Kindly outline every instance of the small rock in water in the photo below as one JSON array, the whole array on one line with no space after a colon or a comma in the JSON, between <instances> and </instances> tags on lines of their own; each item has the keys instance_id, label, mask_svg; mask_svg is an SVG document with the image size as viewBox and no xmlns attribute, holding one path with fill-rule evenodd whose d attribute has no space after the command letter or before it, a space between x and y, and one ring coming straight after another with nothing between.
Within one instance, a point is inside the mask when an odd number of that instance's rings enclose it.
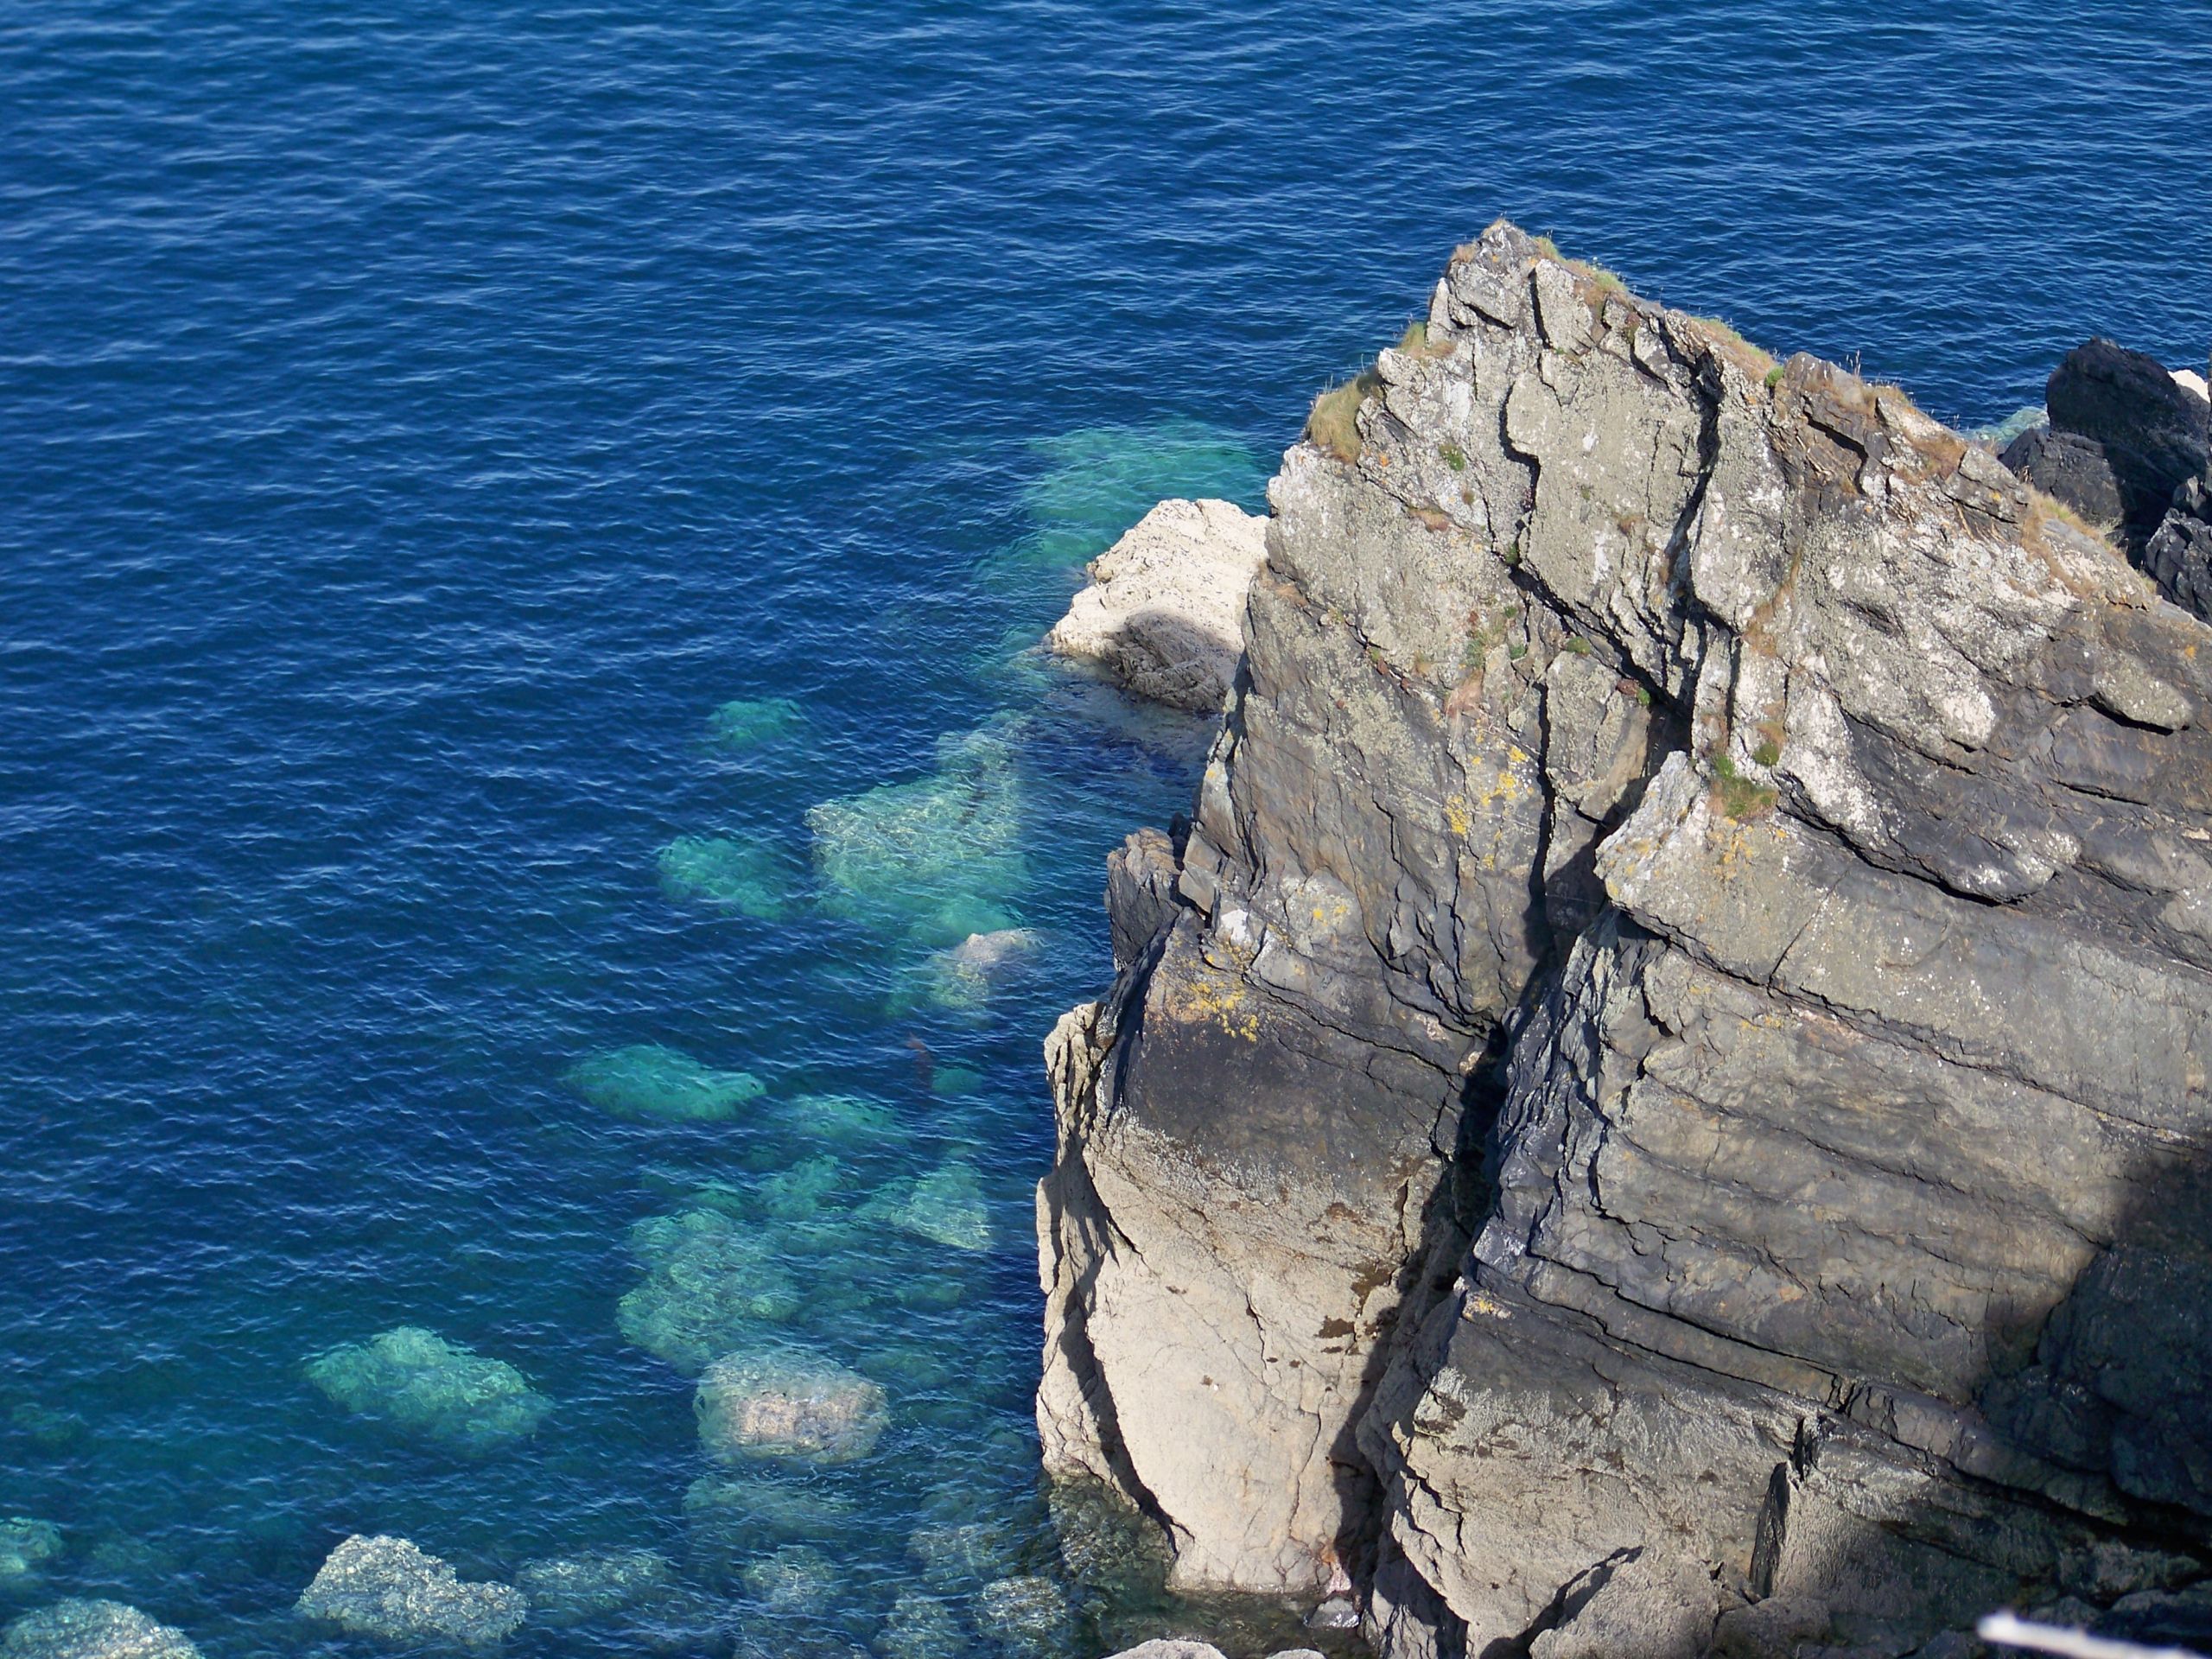
<instances>
[{"instance_id":1,"label":"small rock in water","mask_svg":"<svg viewBox=\"0 0 2212 1659\"><path fill-rule=\"evenodd\" d=\"M1053 1580L1034 1575L1002 1579L983 1586L976 1599L977 1623L983 1634L1012 1654L1039 1659L1058 1653L1068 1645L1073 1632L1073 1611L1065 1591Z\"/></svg>"},{"instance_id":2,"label":"small rock in water","mask_svg":"<svg viewBox=\"0 0 2212 1659\"><path fill-rule=\"evenodd\" d=\"M871 1646L880 1659L959 1659L968 1646L958 1617L939 1598L911 1591L897 1599Z\"/></svg>"},{"instance_id":3,"label":"small rock in water","mask_svg":"<svg viewBox=\"0 0 2212 1659\"><path fill-rule=\"evenodd\" d=\"M734 699L720 706L710 717L709 728L715 742L736 750L758 747L791 736L801 728L804 717L799 704L787 698Z\"/></svg>"},{"instance_id":4,"label":"small rock in water","mask_svg":"<svg viewBox=\"0 0 2212 1659\"><path fill-rule=\"evenodd\" d=\"M766 1093L766 1085L749 1072L713 1070L677 1050L657 1044L632 1045L589 1057L568 1071L563 1080L591 1104L625 1118L688 1122L723 1122L738 1116L746 1105Z\"/></svg>"},{"instance_id":5,"label":"small rock in water","mask_svg":"<svg viewBox=\"0 0 2212 1659\"><path fill-rule=\"evenodd\" d=\"M409 1540L393 1536L354 1535L334 1548L296 1605L301 1616L334 1623L349 1632L397 1642L451 1642L467 1646L490 1645L504 1639L523 1624L529 1607L523 1592L505 1584L461 1581L451 1565L423 1552Z\"/></svg>"},{"instance_id":6,"label":"small rock in water","mask_svg":"<svg viewBox=\"0 0 2212 1659\"><path fill-rule=\"evenodd\" d=\"M1357 1629L1360 1622L1360 1613L1357 1602L1348 1596L1332 1596L1325 1599L1306 1616L1304 1622L1307 1628L1318 1630L1346 1630Z\"/></svg>"},{"instance_id":7,"label":"small rock in water","mask_svg":"<svg viewBox=\"0 0 2212 1659\"><path fill-rule=\"evenodd\" d=\"M1111 1656L1111 1659L1224 1659L1221 1650L1209 1643L1189 1638L1154 1638ZM1272 1656L1270 1659L1289 1659L1289 1656L1304 1653L1309 1650L1293 1649L1282 1655Z\"/></svg>"},{"instance_id":8,"label":"small rock in water","mask_svg":"<svg viewBox=\"0 0 2212 1659\"><path fill-rule=\"evenodd\" d=\"M0 1659L200 1659L199 1649L179 1630L162 1624L134 1607L113 1600L72 1599L41 1609L11 1623L0 1640Z\"/></svg>"},{"instance_id":9,"label":"small rock in water","mask_svg":"<svg viewBox=\"0 0 2212 1659\"><path fill-rule=\"evenodd\" d=\"M16 1516L0 1519L0 1592L26 1583L37 1577L47 1564L62 1555L65 1545L60 1529L50 1522L29 1517Z\"/></svg>"},{"instance_id":10,"label":"small rock in water","mask_svg":"<svg viewBox=\"0 0 2212 1659\"><path fill-rule=\"evenodd\" d=\"M962 944L936 954L931 961L930 998L942 1007L957 1009L975 1009L985 1004L995 985L1036 956L1041 937L1030 928L1006 928L970 934Z\"/></svg>"},{"instance_id":11,"label":"small rock in water","mask_svg":"<svg viewBox=\"0 0 2212 1659\"><path fill-rule=\"evenodd\" d=\"M747 1593L775 1611L788 1613L819 1612L827 1610L834 1602L839 1581L834 1564L821 1550L804 1544L786 1545L744 1567L739 1576Z\"/></svg>"},{"instance_id":12,"label":"small rock in water","mask_svg":"<svg viewBox=\"0 0 2212 1659\"><path fill-rule=\"evenodd\" d=\"M775 1246L742 1222L716 1209L694 1209L641 1222L631 1230L631 1243L649 1270L645 1282L623 1296L618 1305L618 1323L625 1337L687 1374L696 1373L718 1355L731 1351L765 1324L792 1319L803 1303L797 1283L780 1264Z\"/></svg>"},{"instance_id":13,"label":"small rock in water","mask_svg":"<svg viewBox=\"0 0 2212 1659\"><path fill-rule=\"evenodd\" d=\"M403 1326L378 1334L365 1343L334 1349L308 1363L308 1378L332 1402L355 1415L471 1453L487 1452L533 1433L552 1405L515 1367L448 1342L426 1328Z\"/></svg>"},{"instance_id":14,"label":"small rock in water","mask_svg":"<svg viewBox=\"0 0 2212 1659\"><path fill-rule=\"evenodd\" d=\"M764 922L783 920L795 903L798 877L795 868L772 846L714 836L682 836L663 846L657 857L657 869L664 893L672 900L705 902Z\"/></svg>"},{"instance_id":15,"label":"small rock in water","mask_svg":"<svg viewBox=\"0 0 2212 1659\"><path fill-rule=\"evenodd\" d=\"M572 1624L609 1613L651 1598L671 1585L671 1568L667 1560L652 1550L625 1548L528 1562L517 1574L518 1586L526 1595L532 1620L546 1624Z\"/></svg>"},{"instance_id":16,"label":"small rock in water","mask_svg":"<svg viewBox=\"0 0 2212 1659\"><path fill-rule=\"evenodd\" d=\"M817 1486L768 1477L734 1477L710 1475L698 1478L688 1486L683 1505L688 1518L718 1520L727 1516L748 1531L786 1537L824 1538L852 1522L857 1511L849 1497Z\"/></svg>"},{"instance_id":17,"label":"small rock in water","mask_svg":"<svg viewBox=\"0 0 2212 1659\"><path fill-rule=\"evenodd\" d=\"M702 1446L709 1455L726 1463L754 1458L786 1458L825 1464L850 1462L868 1456L890 1420L886 1398L880 1386L825 1357L791 1349L762 1355L729 1354L707 1366L694 1399Z\"/></svg>"}]
</instances>

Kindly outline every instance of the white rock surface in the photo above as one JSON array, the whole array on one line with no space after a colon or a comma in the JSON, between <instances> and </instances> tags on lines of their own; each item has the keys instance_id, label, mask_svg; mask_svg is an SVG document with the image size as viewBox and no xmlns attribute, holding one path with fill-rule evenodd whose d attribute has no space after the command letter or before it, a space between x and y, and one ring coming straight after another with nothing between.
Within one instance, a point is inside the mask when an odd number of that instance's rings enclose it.
<instances>
[{"instance_id":1,"label":"white rock surface","mask_svg":"<svg viewBox=\"0 0 2212 1659\"><path fill-rule=\"evenodd\" d=\"M2212 392L2208 392L2208 384L2205 376L2190 369L2177 369L2171 372L2177 383L2202 397L2212 398Z\"/></svg>"},{"instance_id":2,"label":"white rock surface","mask_svg":"<svg viewBox=\"0 0 2212 1659\"><path fill-rule=\"evenodd\" d=\"M1241 652L1244 599L1265 556L1265 521L1220 499L1161 501L1088 569L1091 584L1076 595L1069 611L1046 638L1047 647L1058 654L1099 664L1130 692L1182 708L1212 713L1224 702Z\"/></svg>"},{"instance_id":3,"label":"white rock surface","mask_svg":"<svg viewBox=\"0 0 2212 1659\"><path fill-rule=\"evenodd\" d=\"M1209 1643L1190 1638L1154 1638L1110 1656L1110 1659L1224 1659L1221 1650Z\"/></svg>"}]
</instances>

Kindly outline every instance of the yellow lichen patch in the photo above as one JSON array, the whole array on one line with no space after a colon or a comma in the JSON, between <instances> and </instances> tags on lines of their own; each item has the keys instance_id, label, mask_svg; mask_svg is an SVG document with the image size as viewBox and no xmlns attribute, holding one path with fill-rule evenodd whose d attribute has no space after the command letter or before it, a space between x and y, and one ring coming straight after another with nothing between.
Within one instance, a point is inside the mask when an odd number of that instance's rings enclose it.
<instances>
[{"instance_id":1,"label":"yellow lichen patch","mask_svg":"<svg viewBox=\"0 0 2212 1659\"><path fill-rule=\"evenodd\" d=\"M1501 1320L1508 1319L1512 1316L1510 1309L1486 1293L1478 1290L1470 1290L1462 1306L1462 1317L1483 1317Z\"/></svg>"},{"instance_id":2,"label":"yellow lichen patch","mask_svg":"<svg viewBox=\"0 0 2212 1659\"><path fill-rule=\"evenodd\" d=\"M1454 836L1464 839L1471 834L1471 821L1467 801L1464 795L1456 792L1446 798L1445 807L1446 823Z\"/></svg>"},{"instance_id":3,"label":"yellow lichen patch","mask_svg":"<svg viewBox=\"0 0 2212 1659\"><path fill-rule=\"evenodd\" d=\"M1171 1011L1181 1023L1201 1023L1209 1020L1217 1022L1224 1034L1256 1043L1260 1034L1260 1020L1249 988L1242 980L1211 969L1198 972L1182 985L1182 996L1172 999Z\"/></svg>"}]
</instances>

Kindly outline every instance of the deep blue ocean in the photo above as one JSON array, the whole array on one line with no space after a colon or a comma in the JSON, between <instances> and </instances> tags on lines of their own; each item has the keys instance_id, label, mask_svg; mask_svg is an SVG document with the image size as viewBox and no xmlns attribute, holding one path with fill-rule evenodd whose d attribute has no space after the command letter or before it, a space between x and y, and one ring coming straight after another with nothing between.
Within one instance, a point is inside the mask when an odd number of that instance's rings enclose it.
<instances>
[{"instance_id":1,"label":"deep blue ocean","mask_svg":"<svg viewBox=\"0 0 2212 1659\"><path fill-rule=\"evenodd\" d=\"M1855 360L1962 425L2035 403L2056 357L2093 331L2200 369L2212 339L2212 5L1575 0L1389 7L378 0L15 0L0 11L0 1518L41 1522L0 1552L0 1618L68 1594L118 1597L184 1629L210 1657L372 1650L289 1611L328 1549L353 1531L400 1533L476 1578L601 1551L657 1552L658 1590L582 1625L525 1624L513 1653L1089 1654L1172 1627L1224 1635L1236 1659L1288 1637L1227 1608L1173 1607L1070 1573L1039 1494L1029 1404L1040 1347L1030 1193L1052 1146L1039 1046L1054 1015L1109 979L1100 861L1123 833L1186 802L1204 732L1129 710L1034 657L1084 563L1165 493L1223 494L1255 507L1309 399L1419 313L1451 247L1501 213L1769 346ZM879 1382L891 1420L872 1457L832 1468L709 1464L693 1430L692 1374L719 1345L801 1346ZM420 1330L522 1419L457 1418L436 1376L396 1405L364 1343ZM945 956L972 931L1004 934L996 964ZM1050 1614L1008 1619L1007 1577Z\"/></svg>"}]
</instances>

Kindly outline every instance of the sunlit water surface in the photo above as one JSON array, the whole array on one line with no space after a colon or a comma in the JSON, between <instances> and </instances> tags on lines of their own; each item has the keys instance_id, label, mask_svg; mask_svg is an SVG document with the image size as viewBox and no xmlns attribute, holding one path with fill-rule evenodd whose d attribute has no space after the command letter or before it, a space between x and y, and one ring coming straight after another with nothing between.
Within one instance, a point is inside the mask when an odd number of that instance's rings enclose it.
<instances>
[{"instance_id":1,"label":"sunlit water surface","mask_svg":"<svg viewBox=\"0 0 2212 1659\"><path fill-rule=\"evenodd\" d=\"M2055 355L2094 328L2188 364L2212 340L2212 29L2196 6L1923 7L1551 0L1509 6L578 4L46 2L0 12L0 1508L60 1529L61 1554L0 1574L0 1616L73 1593L118 1596L184 1628L211 1657L368 1649L289 1611L331 1546L352 1531L401 1533L472 1575L545 1583L543 1561L611 1552L638 1580L613 1611L543 1605L510 1650L1076 1655L1173 1628L1211 1631L1241 1654L1288 1642L1287 1623L1158 1601L1153 1564L1039 1485L1029 1400L1039 1362L1031 1192L1052 1147L1039 1045L1054 1014L1108 977L1099 861L1121 834L1187 801L1201 733L1122 708L1029 653L1090 557L1162 493L1221 494L1253 507L1309 396L1417 311L1449 247L1502 212L1770 346L1859 359L1955 421L1992 421L2034 399ZM868 1457L836 1466L711 1462L694 1431L693 1376L715 1354L801 1351L874 1380L889 1421ZM945 956L971 933L1003 934L992 960Z\"/></svg>"}]
</instances>

